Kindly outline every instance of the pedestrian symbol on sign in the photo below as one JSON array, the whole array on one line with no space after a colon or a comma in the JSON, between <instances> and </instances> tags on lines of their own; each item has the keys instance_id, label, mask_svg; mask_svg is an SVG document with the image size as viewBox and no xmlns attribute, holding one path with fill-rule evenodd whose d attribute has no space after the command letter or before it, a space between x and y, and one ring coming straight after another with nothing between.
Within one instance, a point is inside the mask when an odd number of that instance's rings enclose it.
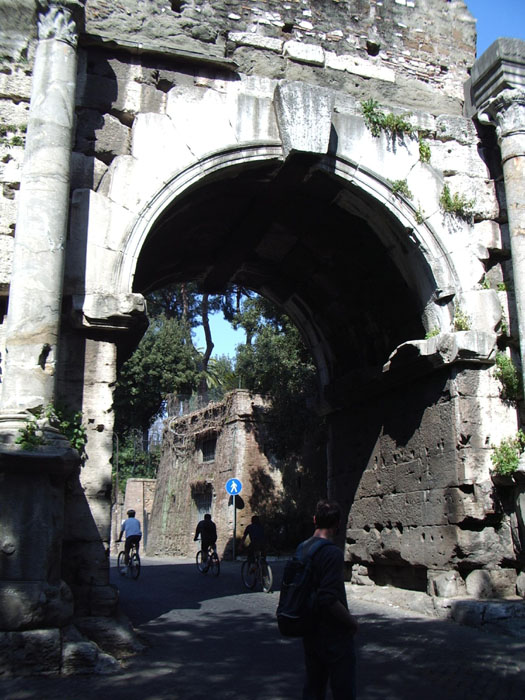
<instances>
[{"instance_id":1,"label":"pedestrian symbol on sign","mask_svg":"<svg viewBox=\"0 0 525 700\"><path fill-rule=\"evenodd\" d=\"M232 478L227 481L225 486L227 493L234 496L240 494L242 490L242 482L238 479Z\"/></svg>"}]
</instances>

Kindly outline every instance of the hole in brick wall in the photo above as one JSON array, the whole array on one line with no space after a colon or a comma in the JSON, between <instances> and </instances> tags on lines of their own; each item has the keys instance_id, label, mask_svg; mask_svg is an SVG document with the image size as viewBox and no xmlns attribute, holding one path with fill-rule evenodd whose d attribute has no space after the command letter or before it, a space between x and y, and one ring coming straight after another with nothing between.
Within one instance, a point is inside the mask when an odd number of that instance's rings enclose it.
<instances>
[{"instance_id":1,"label":"hole in brick wall","mask_svg":"<svg viewBox=\"0 0 525 700\"><path fill-rule=\"evenodd\" d=\"M292 22L285 22L283 26L282 31L283 33L288 34L292 33L294 25Z\"/></svg>"}]
</instances>

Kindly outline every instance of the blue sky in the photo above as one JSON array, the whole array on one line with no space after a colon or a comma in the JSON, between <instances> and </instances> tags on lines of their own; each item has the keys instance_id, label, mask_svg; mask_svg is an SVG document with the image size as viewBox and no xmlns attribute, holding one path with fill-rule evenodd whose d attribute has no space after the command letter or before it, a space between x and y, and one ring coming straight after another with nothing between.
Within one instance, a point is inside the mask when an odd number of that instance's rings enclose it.
<instances>
[{"instance_id":1,"label":"blue sky","mask_svg":"<svg viewBox=\"0 0 525 700\"><path fill-rule=\"evenodd\" d=\"M494 40L500 37L506 37L517 38L525 40L525 0L500 0L496 2L492 0L465 0L470 12L477 20L477 29L478 39L477 48L478 56L482 54Z\"/></svg>"},{"instance_id":2,"label":"blue sky","mask_svg":"<svg viewBox=\"0 0 525 700\"><path fill-rule=\"evenodd\" d=\"M477 19L477 31L478 37L477 50L478 56L482 54L494 40L500 37L511 37L525 40L525 0L500 0L496 2L492 0L465 0L472 15ZM211 318L211 324L212 335L215 345L213 356L228 355L234 358L236 345L244 341L244 333L240 331L235 332L219 313ZM197 347L205 348L203 329L198 329L195 333L195 342Z\"/></svg>"}]
</instances>

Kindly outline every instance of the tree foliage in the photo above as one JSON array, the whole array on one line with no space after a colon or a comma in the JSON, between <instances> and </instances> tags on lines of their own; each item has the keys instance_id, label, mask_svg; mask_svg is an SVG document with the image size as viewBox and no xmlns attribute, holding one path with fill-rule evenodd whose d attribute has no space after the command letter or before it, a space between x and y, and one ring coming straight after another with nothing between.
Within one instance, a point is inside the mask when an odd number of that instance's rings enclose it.
<instances>
[{"instance_id":1,"label":"tree foliage","mask_svg":"<svg viewBox=\"0 0 525 700\"><path fill-rule=\"evenodd\" d=\"M187 323L161 315L151 321L149 327L134 353L122 367L115 392L116 430L121 434L132 428L148 429L161 411L165 396L170 393L191 393L197 383L199 374L197 353L189 340Z\"/></svg>"},{"instance_id":2,"label":"tree foliage","mask_svg":"<svg viewBox=\"0 0 525 700\"><path fill-rule=\"evenodd\" d=\"M243 387L268 396L271 400L270 418L274 427L272 433L272 451L278 459L300 451L305 433L312 421L318 422L312 415L311 405L316 393L316 370L298 330L287 317L261 297L248 300L244 307L244 314L238 314L238 325L249 328L251 343L238 346L236 361L236 373Z\"/></svg>"}]
</instances>

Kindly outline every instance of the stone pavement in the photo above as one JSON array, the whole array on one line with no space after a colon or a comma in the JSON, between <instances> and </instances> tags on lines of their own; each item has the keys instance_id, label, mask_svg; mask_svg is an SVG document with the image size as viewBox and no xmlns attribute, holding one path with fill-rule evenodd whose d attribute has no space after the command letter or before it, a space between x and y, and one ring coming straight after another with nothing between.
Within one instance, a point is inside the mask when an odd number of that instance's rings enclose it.
<instances>
[{"instance_id":1,"label":"stone pavement","mask_svg":"<svg viewBox=\"0 0 525 700\"><path fill-rule=\"evenodd\" d=\"M125 662L120 673L103 676L81 676L65 678L21 678L0 680L0 698L7 700L202 700L212 697L217 700L290 700L301 697L302 661L300 641L279 638L274 617L278 594L246 591L240 582L240 563L223 562L220 578L209 578L198 573L191 559L146 559L139 581L120 579L122 609L132 619L145 648L143 652ZM357 639L359 663L359 700L521 700L525 697L525 640L494 630L476 629L402 609L391 600L389 604L359 600L352 587L350 594L351 607L361 622ZM283 562L272 562L278 584Z\"/></svg>"}]
</instances>

